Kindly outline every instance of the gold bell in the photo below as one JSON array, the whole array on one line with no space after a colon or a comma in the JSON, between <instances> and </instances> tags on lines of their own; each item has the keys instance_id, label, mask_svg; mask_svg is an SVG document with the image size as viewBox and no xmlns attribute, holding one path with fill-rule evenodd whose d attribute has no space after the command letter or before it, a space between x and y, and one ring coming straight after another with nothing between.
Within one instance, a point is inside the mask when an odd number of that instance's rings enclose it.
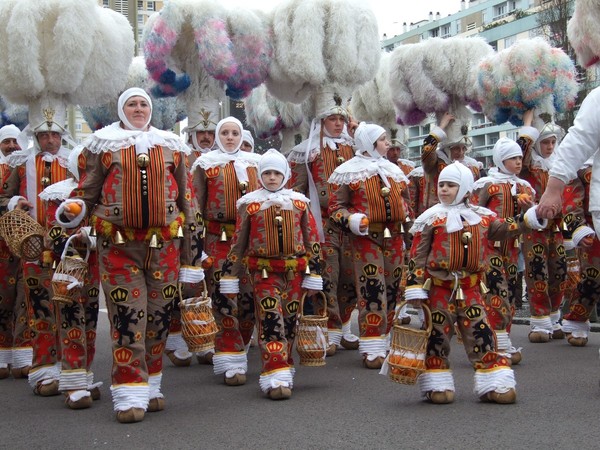
<instances>
[{"instance_id":1,"label":"gold bell","mask_svg":"<svg viewBox=\"0 0 600 450\"><path fill-rule=\"evenodd\" d=\"M340 165L345 162L345 158L340 156L337 159L337 164Z\"/></svg>"},{"instance_id":2,"label":"gold bell","mask_svg":"<svg viewBox=\"0 0 600 450\"><path fill-rule=\"evenodd\" d=\"M57 263L55 259L52 264L52 270L56 270L57 266Z\"/></svg>"},{"instance_id":3,"label":"gold bell","mask_svg":"<svg viewBox=\"0 0 600 450\"><path fill-rule=\"evenodd\" d=\"M268 277L268 273L266 268L263 268L262 271L262 279L267 279Z\"/></svg>"},{"instance_id":4,"label":"gold bell","mask_svg":"<svg viewBox=\"0 0 600 450\"><path fill-rule=\"evenodd\" d=\"M113 241L114 241L114 244L119 245L123 245L125 242L123 237L121 233L117 230L115 233Z\"/></svg>"},{"instance_id":5,"label":"gold bell","mask_svg":"<svg viewBox=\"0 0 600 450\"><path fill-rule=\"evenodd\" d=\"M400 233L405 233L405 229L402 223L400 225Z\"/></svg>"},{"instance_id":6,"label":"gold bell","mask_svg":"<svg viewBox=\"0 0 600 450\"><path fill-rule=\"evenodd\" d=\"M97 233L95 227L91 227L89 235L91 237L97 237Z\"/></svg>"},{"instance_id":7,"label":"gold bell","mask_svg":"<svg viewBox=\"0 0 600 450\"><path fill-rule=\"evenodd\" d=\"M559 227L558 226L557 224L554 229L554 232L559 232L561 231Z\"/></svg>"},{"instance_id":8,"label":"gold bell","mask_svg":"<svg viewBox=\"0 0 600 450\"><path fill-rule=\"evenodd\" d=\"M140 168L144 168L148 166L150 161L150 158L148 154L142 153L137 156L137 163Z\"/></svg>"},{"instance_id":9,"label":"gold bell","mask_svg":"<svg viewBox=\"0 0 600 450\"><path fill-rule=\"evenodd\" d=\"M465 300L464 293L461 286L457 286L459 287L456 290L456 294L455 299L458 300Z\"/></svg>"},{"instance_id":10,"label":"gold bell","mask_svg":"<svg viewBox=\"0 0 600 450\"><path fill-rule=\"evenodd\" d=\"M287 281L292 281L294 279L295 275L293 269L288 269L286 273L286 277Z\"/></svg>"},{"instance_id":11,"label":"gold bell","mask_svg":"<svg viewBox=\"0 0 600 450\"><path fill-rule=\"evenodd\" d=\"M310 266L307 264L305 271L306 276L307 275L310 275L311 273Z\"/></svg>"},{"instance_id":12,"label":"gold bell","mask_svg":"<svg viewBox=\"0 0 600 450\"><path fill-rule=\"evenodd\" d=\"M461 237L461 241L466 245L470 243L472 239L472 233L468 231L467 231L463 233Z\"/></svg>"},{"instance_id":13,"label":"gold bell","mask_svg":"<svg viewBox=\"0 0 600 450\"><path fill-rule=\"evenodd\" d=\"M386 187L382 187L380 191L381 196L385 198L389 196L390 194L390 188Z\"/></svg>"},{"instance_id":14,"label":"gold bell","mask_svg":"<svg viewBox=\"0 0 600 450\"><path fill-rule=\"evenodd\" d=\"M519 248L520 247L520 243L518 238L515 238L514 241L514 246L515 248Z\"/></svg>"},{"instance_id":15,"label":"gold bell","mask_svg":"<svg viewBox=\"0 0 600 450\"><path fill-rule=\"evenodd\" d=\"M158 238L156 233L153 233L152 238L151 236L149 247L152 248L158 248Z\"/></svg>"},{"instance_id":16,"label":"gold bell","mask_svg":"<svg viewBox=\"0 0 600 450\"><path fill-rule=\"evenodd\" d=\"M246 182L241 181L243 182L239 182L239 189L243 192L247 191L248 183Z\"/></svg>"},{"instance_id":17,"label":"gold bell","mask_svg":"<svg viewBox=\"0 0 600 450\"><path fill-rule=\"evenodd\" d=\"M45 176L41 178L41 182L42 186L46 187L47 186L50 184L50 178Z\"/></svg>"},{"instance_id":18,"label":"gold bell","mask_svg":"<svg viewBox=\"0 0 600 450\"><path fill-rule=\"evenodd\" d=\"M383 233L384 238L388 239L392 237L391 233L388 227L387 226L384 230L384 235Z\"/></svg>"},{"instance_id":19,"label":"gold bell","mask_svg":"<svg viewBox=\"0 0 600 450\"><path fill-rule=\"evenodd\" d=\"M180 225L178 228L176 237L179 238L183 238L184 236L183 229Z\"/></svg>"},{"instance_id":20,"label":"gold bell","mask_svg":"<svg viewBox=\"0 0 600 450\"><path fill-rule=\"evenodd\" d=\"M481 294L485 295L489 293L490 291L490 290L483 281L480 281L480 288Z\"/></svg>"},{"instance_id":21,"label":"gold bell","mask_svg":"<svg viewBox=\"0 0 600 450\"><path fill-rule=\"evenodd\" d=\"M227 236L225 228L226 227L222 227L221 233L220 242L226 242L227 240Z\"/></svg>"},{"instance_id":22,"label":"gold bell","mask_svg":"<svg viewBox=\"0 0 600 450\"><path fill-rule=\"evenodd\" d=\"M562 223L562 227L563 231L569 231L568 226L566 222L567 221L563 221Z\"/></svg>"},{"instance_id":23,"label":"gold bell","mask_svg":"<svg viewBox=\"0 0 600 450\"><path fill-rule=\"evenodd\" d=\"M429 291L431 288L432 280L433 279L429 278L423 283L422 289L426 291Z\"/></svg>"}]
</instances>

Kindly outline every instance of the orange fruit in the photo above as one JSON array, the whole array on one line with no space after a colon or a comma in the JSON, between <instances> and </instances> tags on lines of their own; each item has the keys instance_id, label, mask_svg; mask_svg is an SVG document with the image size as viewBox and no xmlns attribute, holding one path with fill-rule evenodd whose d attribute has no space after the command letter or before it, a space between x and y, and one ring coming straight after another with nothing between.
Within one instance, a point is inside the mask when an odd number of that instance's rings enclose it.
<instances>
[{"instance_id":1,"label":"orange fruit","mask_svg":"<svg viewBox=\"0 0 600 450\"><path fill-rule=\"evenodd\" d=\"M65 205L65 208L64 208L67 212L76 216L80 214L82 210L81 204L73 202Z\"/></svg>"}]
</instances>

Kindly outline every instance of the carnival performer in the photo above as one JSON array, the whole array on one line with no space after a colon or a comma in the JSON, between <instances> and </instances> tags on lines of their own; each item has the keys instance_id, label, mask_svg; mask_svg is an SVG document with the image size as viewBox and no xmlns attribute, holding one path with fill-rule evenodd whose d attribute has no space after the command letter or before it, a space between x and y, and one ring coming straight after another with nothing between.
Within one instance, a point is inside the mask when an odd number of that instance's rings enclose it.
<instances>
[{"instance_id":1,"label":"carnival performer","mask_svg":"<svg viewBox=\"0 0 600 450\"><path fill-rule=\"evenodd\" d=\"M514 403L516 399L515 380L509 359L497 352L496 339L487 317L485 303L480 291L480 284L487 269L489 241L513 239L523 232L526 226L543 227L536 217L535 207L514 218L499 218L491 211L483 207L470 206L468 199L473 188L473 173L463 164L456 162L441 170L438 182L438 194L440 203L429 209L416 219L411 232L414 236L405 298L416 306L425 301L431 310L433 329L429 338L425 363L427 369L419 378L420 389L426 399L435 404L451 403L454 399L454 381L449 362L450 344L456 324L469 360L475 370L474 391L481 400L499 403Z\"/></svg>"},{"instance_id":2,"label":"carnival performer","mask_svg":"<svg viewBox=\"0 0 600 450\"><path fill-rule=\"evenodd\" d=\"M240 149L247 152L253 153L254 151L254 139L250 131L245 129L242 132L242 143Z\"/></svg>"},{"instance_id":3,"label":"carnival performer","mask_svg":"<svg viewBox=\"0 0 600 450\"><path fill-rule=\"evenodd\" d=\"M12 153L8 161L13 171L5 181L2 192L2 201L7 210L19 209L28 210L30 215L46 230L45 247L40 261L21 261L21 268L25 285L25 299L28 315L29 330L33 352L32 360L24 361L29 349L24 349L23 358L14 368L21 368L21 374L27 373L27 367L31 366L28 375L29 382L35 394L43 396L59 395L59 382L60 366L58 359L59 350L57 340L55 309L50 284L53 271L52 267L59 259L65 238L54 217L56 203L43 201L38 195L49 185L62 181L69 177L67 166L69 150L62 146L63 137L67 137L68 133L63 126L66 120L66 105L49 103L42 107L40 101L30 105L29 115L30 123L22 133L24 139L33 138L33 148Z\"/></svg>"},{"instance_id":4,"label":"carnival performer","mask_svg":"<svg viewBox=\"0 0 600 450\"><path fill-rule=\"evenodd\" d=\"M206 233L205 250L214 261L212 268L207 271L208 293L212 299L215 318L219 327L215 342L215 353L212 359L215 375L224 374L225 384L233 386L241 385L246 382L247 360L247 346L250 342L255 323L252 287L248 276L243 276L240 280L240 291L236 298L231 298L220 293L218 282L221 276L221 269L231 246L231 240L234 234L237 211L236 203L242 196L258 188L257 169L260 155L240 151L243 126L235 117L227 117L218 122L215 133L215 139L218 149L208 153L197 159L191 170L199 210L202 216Z\"/></svg>"},{"instance_id":5,"label":"carnival performer","mask_svg":"<svg viewBox=\"0 0 600 450\"><path fill-rule=\"evenodd\" d=\"M32 350L29 336L27 313L24 297L23 273L19 258L11 253L4 240L0 240L0 292L0 379L8 378L11 374L15 378L22 378L27 377L32 359ZM0 129L0 194L4 188L5 181L11 173L11 169L6 159L15 151L21 150L17 140L21 130L14 125L6 125Z\"/></svg>"},{"instance_id":6,"label":"carnival performer","mask_svg":"<svg viewBox=\"0 0 600 450\"><path fill-rule=\"evenodd\" d=\"M521 359L521 352L513 346L509 334L514 314L517 277L517 266L520 243L518 238L507 240L489 241L488 268L484 282L489 291L485 296L488 320L496 335L497 351L510 357L512 364L518 364ZM474 183L472 202L489 209L502 218L511 218L533 206L534 192L528 182L518 177L522 167L522 150L516 142L508 138L501 138L495 143L492 154L495 167L490 168L486 177L481 178Z\"/></svg>"},{"instance_id":7,"label":"carnival performer","mask_svg":"<svg viewBox=\"0 0 600 450\"><path fill-rule=\"evenodd\" d=\"M151 99L143 89L133 87L122 93L117 103L120 121L97 131L84 142L85 147L78 160L80 175L79 185L56 212L66 226L77 227L83 218L91 214L91 224L97 232L99 260L111 329L113 363L111 389L117 420L123 423L140 422L146 413L163 410L165 403L161 388L163 353L168 332L171 313L176 299L178 282L198 282L203 275L201 268L190 266L191 235L198 226L186 165L187 148L176 135L149 127L152 109ZM82 208L78 214L68 213L75 202Z\"/></svg>"},{"instance_id":8,"label":"carnival performer","mask_svg":"<svg viewBox=\"0 0 600 450\"><path fill-rule=\"evenodd\" d=\"M328 212L328 205L332 190L328 180L336 167L353 158L352 139L346 130L349 123L349 112L343 107L341 98L335 93L322 93L318 99L317 114L311 125L310 137L292 149L287 157L293 173L290 182L292 189L307 195L311 200L311 209L316 221L323 247L323 268L324 290L328 303L328 356L333 356L338 348L357 349L359 344L358 337L351 333L351 315L356 306L356 291L354 283L353 266L350 260L350 244L347 232L330 218Z\"/></svg>"},{"instance_id":9,"label":"carnival performer","mask_svg":"<svg viewBox=\"0 0 600 450\"><path fill-rule=\"evenodd\" d=\"M96 332L99 310L99 267L95 248L96 238L90 235L91 229L88 225L80 229L78 234L72 229L62 229L64 253L72 257L76 255L83 258L87 252L88 271L78 287L80 294L73 302L55 302L56 318L61 355L60 361L61 365L59 381L59 390L64 393L66 406L72 409L82 409L89 408L94 400L99 400L101 382L94 382L94 374L91 369L95 354ZM73 177L49 186L40 193L40 198L47 203L58 205L67 198L76 187L79 179L78 159L83 147L79 146L70 152L68 159L68 170ZM56 225L62 225L59 217ZM78 243L71 245L72 240ZM73 233L69 237L68 232Z\"/></svg>"},{"instance_id":10,"label":"carnival performer","mask_svg":"<svg viewBox=\"0 0 600 450\"><path fill-rule=\"evenodd\" d=\"M358 300L359 324L360 335L359 348L365 367L375 369L381 368L387 351L387 335L391 327L398 296L403 260L403 242L402 225L410 215L407 184L408 180L398 166L385 159L389 146L384 128L374 124L361 123L356 130L354 138L356 153L353 158L336 168L329 180L331 191L328 213L335 226L349 233L352 254L351 261L355 273L356 293Z\"/></svg>"},{"instance_id":11,"label":"carnival performer","mask_svg":"<svg viewBox=\"0 0 600 450\"><path fill-rule=\"evenodd\" d=\"M547 343L551 338L558 339L564 338L560 323L560 307L566 287L566 255L563 243L562 226L562 210L557 210L555 217L549 220L548 228L528 231L523 235L523 252L525 260L525 279L531 312L529 340L533 343ZM532 125L535 111L529 110L524 113L523 121L524 125L520 131L518 142L523 151L523 168L520 176L531 184L536 193L536 203L545 190L548 182L549 172L553 163L553 151L562 136L562 129L551 122L544 124L540 131Z\"/></svg>"},{"instance_id":12,"label":"carnival performer","mask_svg":"<svg viewBox=\"0 0 600 450\"><path fill-rule=\"evenodd\" d=\"M564 220L567 230L567 234L570 239L565 239L565 246L574 249L579 265L579 280L572 290L569 298L567 298L569 312L563 317L562 328L570 345L575 346L585 346L588 341L588 334L590 330L590 316L595 309L599 299L600 279L600 242L594 230L592 218L589 212L590 190L593 168L593 160L590 158L577 173L577 177L564 187L564 210L570 207L571 211L564 216Z\"/></svg>"},{"instance_id":13,"label":"carnival performer","mask_svg":"<svg viewBox=\"0 0 600 450\"><path fill-rule=\"evenodd\" d=\"M258 340L261 353L262 367L259 383L262 391L274 400L290 398L292 393L294 371L292 353L295 336L296 315L304 290L310 295L322 290L323 283L320 274L320 247L316 225L309 208L309 200L303 195L285 187L291 173L286 157L274 149L270 149L261 158L259 164L260 182L263 188L245 195L237 202L238 214L236 229L230 252L223 266L220 284L220 293L228 296L239 294L241 281L248 269L254 290L255 307L258 325Z\"/></svg>"},{"instance_id":14,"label":"carnival performer","mask_svg":"<svg viewBox=\"0 0 600 450\"><path fill-rule=\"evenodd\" d=\"M475 180L480 177L481 164L472 158L465 155L472 141L467 136L467 126L455 123L455 116L447 111L441 117L437 126L432 129L424 141L421 157L421 163L423 168L425 181L425 190L423 194L424 208L426 209L438 203L437 190L439 173L448 165L455 161L461 162L471 170Z\"/></svg>"}]
</instances>

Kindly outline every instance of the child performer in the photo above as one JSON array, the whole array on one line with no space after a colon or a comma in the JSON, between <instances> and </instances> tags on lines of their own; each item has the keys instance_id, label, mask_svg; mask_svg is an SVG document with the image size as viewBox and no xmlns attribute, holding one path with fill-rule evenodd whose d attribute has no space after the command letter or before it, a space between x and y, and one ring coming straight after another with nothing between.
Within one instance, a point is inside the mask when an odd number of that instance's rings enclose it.
<instances>
[{"instance_id":1,"label":"child performer","mask_svg":"<svg viewBox=\"0 0 600 450\"><path fill-rule=\"evenodd\" d=\"M533 206L532 200L535 193L528 182L518 177L522 167L522 150L516 142L507 138L500 138L493 148L493 159L495 166L490 169L487 177L477 180L474 185L473 203L486 207L495 212L498 217L505 218L513 217L520 212ZM513 347L509 336L515 305L515 296L518 268L519 240L516 238L502 241L489 241L489 249L488 269L486 275L486 285L490 291L486 296L487 309L489 322L496 334L498 352L510 355L513 365L521 361L521 352Z\"/></svg>"},{"instance_id":2,"label":"child performer","mask_svg":"<svg viewBox=\"0 0 600 450\"><path fill-rule=\"evenodd\" d=\"M433 328L427 347L426 370L419 378L421 391L428 400L435 404L450 403L454 400L454 382L448 359L455 321L461 335L467 355L475 371L474 390L481 400L499 403L515 403L516 397L514 374L507 358L497 353L495 335L488 322L485 306L480 290L480 284L487 267L487 250L489 241L513 239L519 235L527 225L543 227L537 220L534 208L514 218L497 218L493 212L483 207L473 207L467 202L473 186L473 176L468 167L456 162L442 169L438 181L438 195L440 203L430 208L417 218L411 232L414 236L410 255L409 268L405 299L416 304L426 301L431 310Z\"/></svg>"},{"instance_id":3,"label":"child performer","mask_svg":"<svg viewBox=\"0 0 600 450\"><path fill-rule=\"evenodd\" d=\"M331 220L341 229L349 231L358 301L360 337L359 348L365 367L376 369L381 368L387 351L387 335L390 329L398 297L403 261L403 245L402 224L410 215L408 192L408 180L400 168L385 158L390 145L386 138L386 130L378 125L361 123L355 131L355 142L356 154L352 159L337 167L329 179L332 189L328 210Z\"/></svg>"},{"instance_id":4,"label":"child performer","mask_svg":"<svg viewBox=\"0 0 600 450\"><path fill-rule=\"evenodd\" d=\"M309 289L307 295L322 290L323 284L320 272L321 252L316 224L308 206L309 200L303 195L285 187L291 172L286 158L276 150L270 149L261 158L259 164L260 182L263 188L245 195L237 201L237 221L231 249L223 266L220 282L220 293L230 296L239 294L241 281L247 266L254 291L254 303L258 326L259 347L261 352L262 368L259 383L262 391L274 400L291 398L294 372L292 354L295 332L296 315L304 289Z\"/></svg>"}]
</instances>

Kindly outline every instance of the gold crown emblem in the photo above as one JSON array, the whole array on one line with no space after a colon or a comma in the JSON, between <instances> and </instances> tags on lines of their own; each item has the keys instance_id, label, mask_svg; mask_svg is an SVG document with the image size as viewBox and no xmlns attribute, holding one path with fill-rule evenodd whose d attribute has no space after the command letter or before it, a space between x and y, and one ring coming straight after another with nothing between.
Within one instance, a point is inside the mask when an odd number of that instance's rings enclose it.
<instances>
[{"instance_id":1,"label":"gold crown emblem","mask_svg":"<svg viewBox=\"0 0 600 450\"><path fill-rule=\"evenodd\" d=\"M495 295L491 297L490 302L491 307L497 309L501 307L502 305L502 300L499 296Z\"/></svg>"},{"instance_id":2,"label":"gold crown emblem","mask_svg":"<svg viewBox=\"0 0 600 450\"><path fill-rule=\"evenodd\" d=\"M33 287L31 288L38 286L39 282L39 281L37 278L29 277L26 279L26 283L28 287Z\"/></svg>"},{"instance_id":3,"label":"gold crown emblem","mask_svg":"<svg viewBox=\"0 0 600 450\"><path fill-rule=\"evenodd\" d=\"M518 269L516 265L512 264L508 266L507 270L508 274L512 276L512 275L516 275Z\"/></svg>"},{"instance_id":4,"label":"gold crown emblem","mask_svg":"<svg viewBox=\"0 0 600 450\"><path fill-rule=\"evenodd\" d=\"M490 264L494 267L502 267L503 263L501 258L497 256L495 256L490 259Z\"/></svg>"},{"instance_id":5,"label":"gold crown emblem","mask_svg":"<svg viewBox=\"0 0 600 450\"><path fill-rule=\"evenodd\" d=\"M317 255L320 253L321 249L320 243L316 242L312 244L312 250L313 254Z\"/></svg>"},{"instance_id":6,"label":"gold crown emblem","mask_svg":"<svg viewBox=\"0 0 600 450\"><path fill-rule=\"evenodd\" d=\"M441 357L435 356L431 356L427 358L427 368L430 369L440 369L445 366L444 365L444 361Z\"/></svg>"},{"instance_id":7,"label":"gold crown emblem","mask_svg":"<svg viewBox=\"0 0 600 450\"><path fill-rule=\"evenodd\" d=\"M235 322L233 318L229 317L224 317L222 320L222 324L224 328L232 329L235 325Z\"/></svg>"},{"instance_id":8,"label":"gold crown emblem","mask_svg":"<svg viewBox=\"0 0 600 450\"><path fill-rule=\"evenodd\" d=\"M295 207L299 210L304 211L306 208L306 203L300 200L294 200L293 203Z\"/></svg>"},{"instance_id":9,"label":"gold crown emblem","mask_svg":"<svg viewBox=\"0 0 600 450\"><path fill-rule=\"evenodd\" d=\"M544 249L543 245L539 244L535 244L532 248L533 252L537 255L541 255L543 253Z\"/></svg>"},{"instance_id":10,"label":"gold crown emblem","mask_svg":"<svg viewBox=\"0 0 600 450\"><path fill-rule=\"evenodd\" d=\"M483 311L481 307L474 305L472 306L471 306L465 310L465 314L468 318L472 320L481 316Z\"/></svg>"},{"instance_id":11,"label":"gold crown emblem","mask_svg":"<svg viewBox=\"0 0 600 450\"><path fill-rule=\"evenodd\" d=\"M546 282L542 281L536 281L534 284L535 290L539 292L541 292L545 290L546 286Z\"/></svg>"},{"instance_id":12,"label":"gold crown emblem","mask_svg":"<svg viewBox=\"0 0 600 450\"><path fill-rule=\"evenodd\" d=\"M488 193L491 194L497 194L500 190L500 186L497 185L497 184L493 184L488 187Z\"/></svg>"},{"instance_id":13,"label":"gold crown emblem","mask_svg":"<svg viewBox=\"0 0 600 450\"><path fill-rule=\"evenodd\" d=\"M222 272L221 270L217 270L213 272L213 276L216 282L219 282L221 280L222 276Z\"/></svg>"},{"instance_id":14,"label":"gold crown emblem","mask_svg":"<svg viewBox=\"0 0 600 450\"><path fill-rule=\"evenodd\" d=\"M575 315L583 316L587 314L587 311L585 307L581 304L576 304L571 307L571 312Z\"/></svg>"},{"instance_id":15,"label":"gold crown emblem","mask_svg":"<svg viewBox=\"0 0 600 450\"><path fill-rule=\"evenodd\" d=\"M201 213L197 212L195 216L196 221L198 224L202 224L203 222L203 218Z\"/></svg>"},{"instance_id":16,"label":"gold crown emblem","mask_svg":"<svg viewBox=\"0 0 600 450\"><path fill-rule=\"evenodd\" d=\"M396 267L393 272L393 276L396 278L400 278L402 274L402 268L400 267Z\"/></svg>"},{"instance_id":17,"label":"gold crown emblem","mask_svg":"<svg viewBox=\"0 0 600 450\"><path fill-rule=\"evenodd\" d=\"M482 362L486 364L494 363L498 355L493 352L489 352L482 358Z\"/></svg>"},{"instance_id":18,"label":"gold crown emblem","mask_svg":"<svg viewBox=\"0 0 600 450\"><path fill-rule=\"evenodd\" d=\"M114 351L114 357L117 362L122 364L126 364L130 362L133 355L132 351L126 348L122 347Z\"/></svg>"},{"instance_id":19,"label":"gold crown emblem","mask_svg":"<svg viewBox=\"0 0 600 450\"><path fill-rule=\"evenodd\" d=\"M50 324L47 322L37 322L39 323L35 324L35 330L40 332L47 331L50 329Z\"/></svg>"},{"instance_id":20,"label":"gold crown emblem","mask_svg":"<svg viewBox=\"0 0 600 450\"><path fill-rule=\"evenodd\" d=\"M299 303L298 301L295 301L288 303L286 307L286 312L287 310L288 314L296 314L299 308Z\"/></svg>"},{"instance_id":21,"label":"gold crown emblem","mask_svg":"<svg viewBox=\"0 0 600 450\"><path fill-rule=\"evenodd\" d=\"M61 236L62 232L61 228L57 226L55 226L50 229L48 233L49 237L53 240L55 240Z\"/></svg>"},{"instance_id":22,"label":"gold crown emblem","mask_svg":"<svg viewBox=\"0 0 600 450\"><path fill-rule=\"evenodd\" d=\"M54 120L55 110L52 108L43 108L42 113L47 122L48 128L51 128L52 124Z\"/></svg>"},{"instance_id":23,"label":"gold crown emblem","mask_svg":"<svg viewBox=\"0 0 600 450\"><path fill-rule=\"evenodd\" d=\"M266 311L271 310L276 307L277 301L274 297L272 297L268 296L261 299L260 302L262 309Z\"/></svg>"},{"instance_id":24,"label":"gold crown emblem","mask_svg":"<svg viewBox=\"0 0 600 450\"><path fill-rule=\"evenodd\" d=\"M254 324L252 321L248 320L243 320L245 321L240 321L239 325L241 330L249 330L253 329L254 325Z\"/></svg>"},{"instance_id":25,"label":"gold crown emblem","mask_svg":"<svg viewBox=\"0 0 600 450\"><path fill-rule=\"evenodd\" d=\"M206 168L206 173L207 177L212 178L214 178L218 176L220 172L220 167L212 167L207 169Z\"/></svg>"},{"instance_id":26,"label":"gold crown emblem","mask_svg":"<svg viewBox=\"0 0 600 450\"><path fill-rule=\"evenodd\" d=\"M372 326L378 326L382 323L383 319L380 315L373 313L368 313L366 317L366 321L367 325Z\"/></svg>"},{"instance_id":27,"label":"gold crown emblem","mask_svg":"<svg viewBox=\"0 0 600 450\"><path fill-rule=\"evenodd\" d=\"M363 267L363 272L368 276L374 276L377 274L378 270L377 266L374 264L368 264L364 266Z\"/></svg>"},{"instance_id":28,"label":"gold crown emblem","mask_svg":"<svg viewBox=\"0 0 600 450\"><path fill-rule=\"evenodd\" d=\"M590 267L585 270L586 277L592 279L596 279L600 273L600 272L597 268L593 267Z\"/></svg>"},{"instance_id":29,"label":"gold crown emblem","mask_svg":"<svg viewBox=\"0 0 600 450\"><path fill-rule=\"evenodd\" d=\"M165 344L166 343L162 342L151 346L151 347L150 351L151 355L159 355L163 352Z\"/></svg>"},{"instance_id":30,"label":"gold crown emblem","mask_svg":"<svg viewBox=\"0 0 600 450\"><path fill-rule=\"evenodd\" d=\"M206 110L203 108L202 108L199 113L199 114L202 118L201 122L204 128L206 128L209 126L210 122L210 118L211 112Z\"/></svg>"},{"instance_id":31,"label":"gold crown emblem","mask_svg":"<svg viewBox=\"0 0 600 450\"><path fill-rule=\"evenodd\" d=\"M110 292L109 296L111 300L115 303L125 302L127 300L128 294L129 291L126 289L121 287L117 287Z\"/></svg>"},{"instance_id":32,"label":"gold crown emblem","mask_svg":"<svg viewBox=\"0 0 600 450\"><path fill-rule=\"evenodd\" d=\"M563 219L565 223L570 224L574 219L574 215L572 213L568 213Z\"/></svg>"},{"instance_id":33,"label":"gold crown emblem","mask_svg":"<svg viewBox=\"0 0 600 450\"><path fill-rule=\"evenodd\" d=\"M86 339L89 341L96 338L96 332L93 330L87 330L86 333Z\"/></svg>"},{"instance_id":34,"label":"gold crown emblem","mask_svg":"<svg viewBox=\"0 0 600 450\"><path fill-rule=\"evenodd\" d=\"M162 291L165 299L173 299L177 291L177 287L172 284L168 284L170 285L165 286Z\"/></svg>"},{"instance_id":35,"label":"gold crown emblem","mask_svg":"<svg viewBox=\"0 0 600 450\"><path fill-rule=\"evenodd\" d=\"M70 340L80 340L82 336L82 331L79 329L72 329L68 331L67 335Z\"/></svg>"},{"instance_id":36,"label":"gold crown emblem","mask_svg":"<svg viewBox=\"0 0 600 450\"><path fill-rule=\"evenodd\" d=\"M88 297L94 298L99 296L99 289L95 287L92 287L88 290L87 295L88 293Z\"/></svg>"},{"instance_id":37,"label":"gold crown emblem","mask_svg":"<svg viewBox=\"0 0 600 450\"><path fill-rule=\"evenodd\" d=\"M256 202L252 202L254 203L250 203L247 207L247 213L250 215L252 215L256 213L260 210L260 203Z\"/></svg>"},{"instance_id":38,"label":"gold crown emblem","mask_svg":"<svg viewBox=\"0 0 600 450\"><path fill-rule=\"evenodd\" d=\"M283 349L284 345L282 342L274 341L269 341L265 346L268 352L271 353L280 353Z\"/></svg>"},{"instance_id":39,"label":"gold crown emblem","mask_svg":"<svg viewBox=\"0 0 600 450\"><path fill-rule=\"evenodd\" d=\"M443 324L445 320L445 316L441 313L438 311L436 311L431 313L432 321L432 323L439 324Z\"/></svg>"}]
</instances>

